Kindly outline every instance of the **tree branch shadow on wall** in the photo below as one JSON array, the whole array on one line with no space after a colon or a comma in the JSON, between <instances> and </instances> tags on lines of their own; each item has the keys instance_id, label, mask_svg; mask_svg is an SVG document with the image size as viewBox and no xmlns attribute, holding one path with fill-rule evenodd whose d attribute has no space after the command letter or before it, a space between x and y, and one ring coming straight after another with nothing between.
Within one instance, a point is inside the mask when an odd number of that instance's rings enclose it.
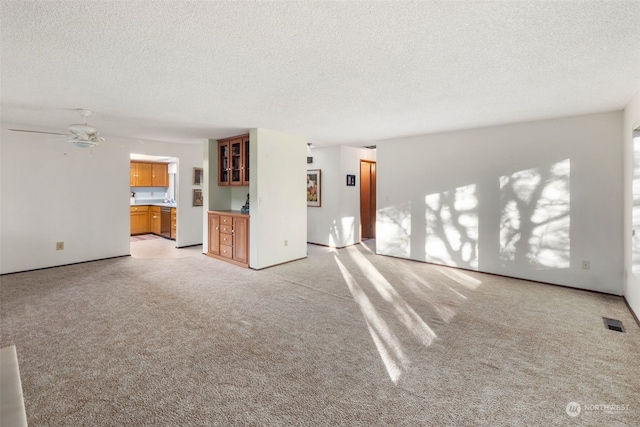
<instances>
[{"instance_id":1,"label":"tree branch shadow on wall","mask_svg":"<svg viewBox=\"0 0 640 427\"><path fill-rule=\"evenodd\" d=\"M500 258L503 268L529 269L570 268L570 160L568 159L549 166L520 171L500 178L501 195L500 244Z\"/></svg>"},{"instance_id":2,"label":"tree branch shadow on wall","mask_svg":"<svg viewBox=\"0 0 640 427\"><path fill-rule=\"evenodd\" d=\"M425 241L425 261L453 266L477 269L478 265L478 202L475 183L463 187L459 187L454 190L427 195L425 201L426 236Z\"/></svg>"},{"instance_id":3,"label":"tree branch shadow on wall","mask_svg":"<svg viewBox=\"0 0 640 427\"><path fill-rule=\"evenodd\" d=\"M376 216L376 235L385 237L381 239L377 239L377 251L382 254L407 258L411 256L411 218L412 220L411 210L412 202L407 202L378 209Z\"/></svg>"},{"instance_id":4,"label":"tree branch shadow on wall","mask_svg":"<svg viewBox=\"0 0 640 427\"><path fill-rule=\"evenodd\" d=\"M485 254L488 259L498 259L504 270L570 268L570 158L549 165L520 171L499 178L500 192L500 204L489 207L495 213L499 235L495 237L499 242L499 253ZM492 189L482 188L475 183L425 196L423 200L415 199L378 210L377 222L385 237L377 242L380 253L475 270L479 264L480 252L478 248L480 231L479 224L479 205L481 195L490 193ZM411 229L424 231L418 234Z\"/></svg>"}]
</instances>

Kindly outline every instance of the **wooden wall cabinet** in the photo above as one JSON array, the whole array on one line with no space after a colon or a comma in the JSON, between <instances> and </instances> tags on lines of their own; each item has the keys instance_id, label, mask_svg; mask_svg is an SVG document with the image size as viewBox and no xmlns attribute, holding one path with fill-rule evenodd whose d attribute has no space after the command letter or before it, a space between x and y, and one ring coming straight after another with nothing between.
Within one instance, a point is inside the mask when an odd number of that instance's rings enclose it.
<instances>
[{"instance_id":1,"label":"wooden wall cabinet","mask_svg":"<svg viewBox=\"0 0 640 427\"><path fill-rule=\"evenodd\" d=\"M131 166L130 183L131 186L150 187L152 183L152 167L151 163L131 162Z\"/></svg>"},{"instance_id":2,"label":"wooden wall cabinet","mask_svg":"<svg viewBox=\"0 0 640 427\"><path fill-rule=\"evenodd\" d=\"M151 231L149 219L149 206L130 206L130 221L131 235L142 234L148 233Z\"/></svg>"},{"instance_id":3,"label":"wooden wall cabinet","mask_svg":"<svg viewBox=\"0 0 640 427\"><path fill-rule=\"evenodd\" d=\"M249 186L249 173L250 169L249 154L249 135L241 135L239 136L223 139L218 141L218 185L223 186Z\"/></svg>"},{"instance_id":4,"label":"wooden wall cabinet","mask_svg":"<svg viewBox=\"0 0 640 427\"><path fill-rule=\"evenodd\" d=\"M150 186L157 187L169 187L168 164L164 163L152 163L152 185Z\"/></svg>"},{"instance_id":5,"label":"wooden wall cabinet","mask_svg":"<svg viewBox=\"0 0 640 427\"><path fill-rule=\"evenodd\" d=\"M232 263L232 264L248 268L249 264L249 215L232 211L209 211L208 216L208 256Z\"/></svg>"},{"instance_id":6,"label":"wooden wall cabinet","mask_svg":"<svg viewBox=\"0 0 640 427\"><path fill-rule=\"evenodd\" d=\"M130 187L169 187L168 164L164 163L160 163L140 162L132 161L130 168Z\"/></svg>"}]
</instances>

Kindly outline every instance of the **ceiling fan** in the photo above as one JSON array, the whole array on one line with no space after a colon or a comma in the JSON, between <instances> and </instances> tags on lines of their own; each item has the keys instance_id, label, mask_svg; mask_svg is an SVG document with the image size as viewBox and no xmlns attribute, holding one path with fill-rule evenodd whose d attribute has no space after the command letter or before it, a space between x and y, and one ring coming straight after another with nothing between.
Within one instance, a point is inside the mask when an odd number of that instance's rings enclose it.
<instances>
[{"instance_id":1,"label":"ceiling fan","mask_svg":"<svg viewBox=\"0 0 640 427\"><path fill-rule=\"evenodd\" d=\"M69 134L19 129L8 129L9 131L34 133L58 135L70 137L69 142L79 147L86 148L91 148L96 146L101 142L105 141L104 137L100 137L98 129L87 124L87 118L91 113L91 111L84 109L76 109L83 116L84 120L84 124L72 124L67 127Z\"/></svg>"}]
</instances>

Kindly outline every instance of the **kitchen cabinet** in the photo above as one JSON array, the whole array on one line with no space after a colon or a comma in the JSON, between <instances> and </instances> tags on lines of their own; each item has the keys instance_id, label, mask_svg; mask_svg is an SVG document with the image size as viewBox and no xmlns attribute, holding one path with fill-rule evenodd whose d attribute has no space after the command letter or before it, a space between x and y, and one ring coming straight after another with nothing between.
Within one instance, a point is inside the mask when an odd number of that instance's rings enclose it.
<instances>
[{"instance_id":1,"label":"kitchen cabinet","mask_svg":"<svg viewBox=\"0 0 640 427\"><path fill-rule=\"evenodd\" d=\"M132 161L130 168L130 187L169 187L168 164L164 163L160 163L140 162Z\"/></svg>"},{"instance_id":2,"label":"kitchen cabinet","mask_svg":"<svg viewBox=\"0 0 640 427\"><path fill-rule=\"evenodd\" d=\"M161 235L161 208L158 206L151 206L149 209L149 215L150 231L154 234Z\"/></svg>"},{"instance_id":3,"label":"kitchen cabinet","mask_svg":"<svg viewBox=\"0 0 640 427\"><path fill-rule=\"evenodd\" d=\"M152 230L150 228L149 215L149 206L130 206L130 227L131 235L142 234L148 233Z\"/></svg>"},{"instance_id":4,"label":"kitchen cabinet","mask_svg":"<svg viewBox=\"0 0 640 427\"><path fill-rule=\"evenodd\" d=\"M130 186L149 187L152 185L152 167L151 163L135 162L131 162Z\"/></svg>"},{"instance_id":5,"label":"kitchen cabinet","mask_svg":"<svg viewBox=\"0 0 640 427\"><path fill-rule=\"evenodd\" d=\"M164 163L152 163L152 185L150 186L157 187L169 187L168 164Z\"/></svg>"},{"instance_id":6,"label":"kitchen cabinet","mask_svg":"<svg viewBox=\"0 0 640 427\"><path fill-rule=\"evenodd\" d=\"M171 208L171 215L170 234L170 238L175 240L176 239L177 229L176 225L177 223L177 212L176 208Z\"/></svg>"},{"instance_id":7,"label":"kitchen cabinet","mask_svg":"<svg viewBox=\"0 0 640 427\"><path fill-rule=\"evenodd\" d=\"M214 258L229 262L236 265L248 268L249 264L249 215L233 211L208 211L208 251L207 255Z\"/></svg>"},{"instance_id":8,"label":"kitchen cabinet","mask_svg":"<svg viewBox=\"0 0 640 427\"><path fill-rule=\"evenodd\" d=\"M249 256L249 216L241 217L233 217L233 260L245 264L248 268Z\"/></svg>"},{"instance_id":9,"label":"kitchen cabinet","mask_svg":"<svg viewBox=\"0 0 640 427\"><path fill-rule=\"evenodd\" d=\"M249 154L249 135L242 135L224 139L218 141L218 185L223 186L249 186L249 173L250 169Z\"/></svg>"}]
</instances>

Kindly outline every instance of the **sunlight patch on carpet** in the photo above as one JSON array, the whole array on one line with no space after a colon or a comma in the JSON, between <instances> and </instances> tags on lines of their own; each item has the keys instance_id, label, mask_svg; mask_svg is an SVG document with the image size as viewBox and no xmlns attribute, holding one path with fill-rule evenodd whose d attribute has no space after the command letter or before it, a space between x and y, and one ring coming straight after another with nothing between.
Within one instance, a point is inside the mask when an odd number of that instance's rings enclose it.
<instances>
[{"instance_id":1,"label":"sunlight patch on carpet","mask_svg":"<svg viewBox=\"0 0 640 427\"><path fill-rule=\"evenodd\" d=\"M413 336L425 346L429 346L437 336L433 331L380 272L363 254L353 247L347 248L349 254L356 263L358 267L382 298L390 304L396 316Z\"/></svg>"},{"instance_id":2,"label":"sunlight patch on carpet","mask_svg":"<svg viewBox=\"0 0 640 427\"><path fill-rule=\"evenodd\" d=\"M372 338L390 378L395 385L398 381L403 371L408 365L408 360L403 353L401 343L364 292L355 279L344 265L334 253L334 258L354 299L359 306Z\"/></svg>"}]
</instances>

